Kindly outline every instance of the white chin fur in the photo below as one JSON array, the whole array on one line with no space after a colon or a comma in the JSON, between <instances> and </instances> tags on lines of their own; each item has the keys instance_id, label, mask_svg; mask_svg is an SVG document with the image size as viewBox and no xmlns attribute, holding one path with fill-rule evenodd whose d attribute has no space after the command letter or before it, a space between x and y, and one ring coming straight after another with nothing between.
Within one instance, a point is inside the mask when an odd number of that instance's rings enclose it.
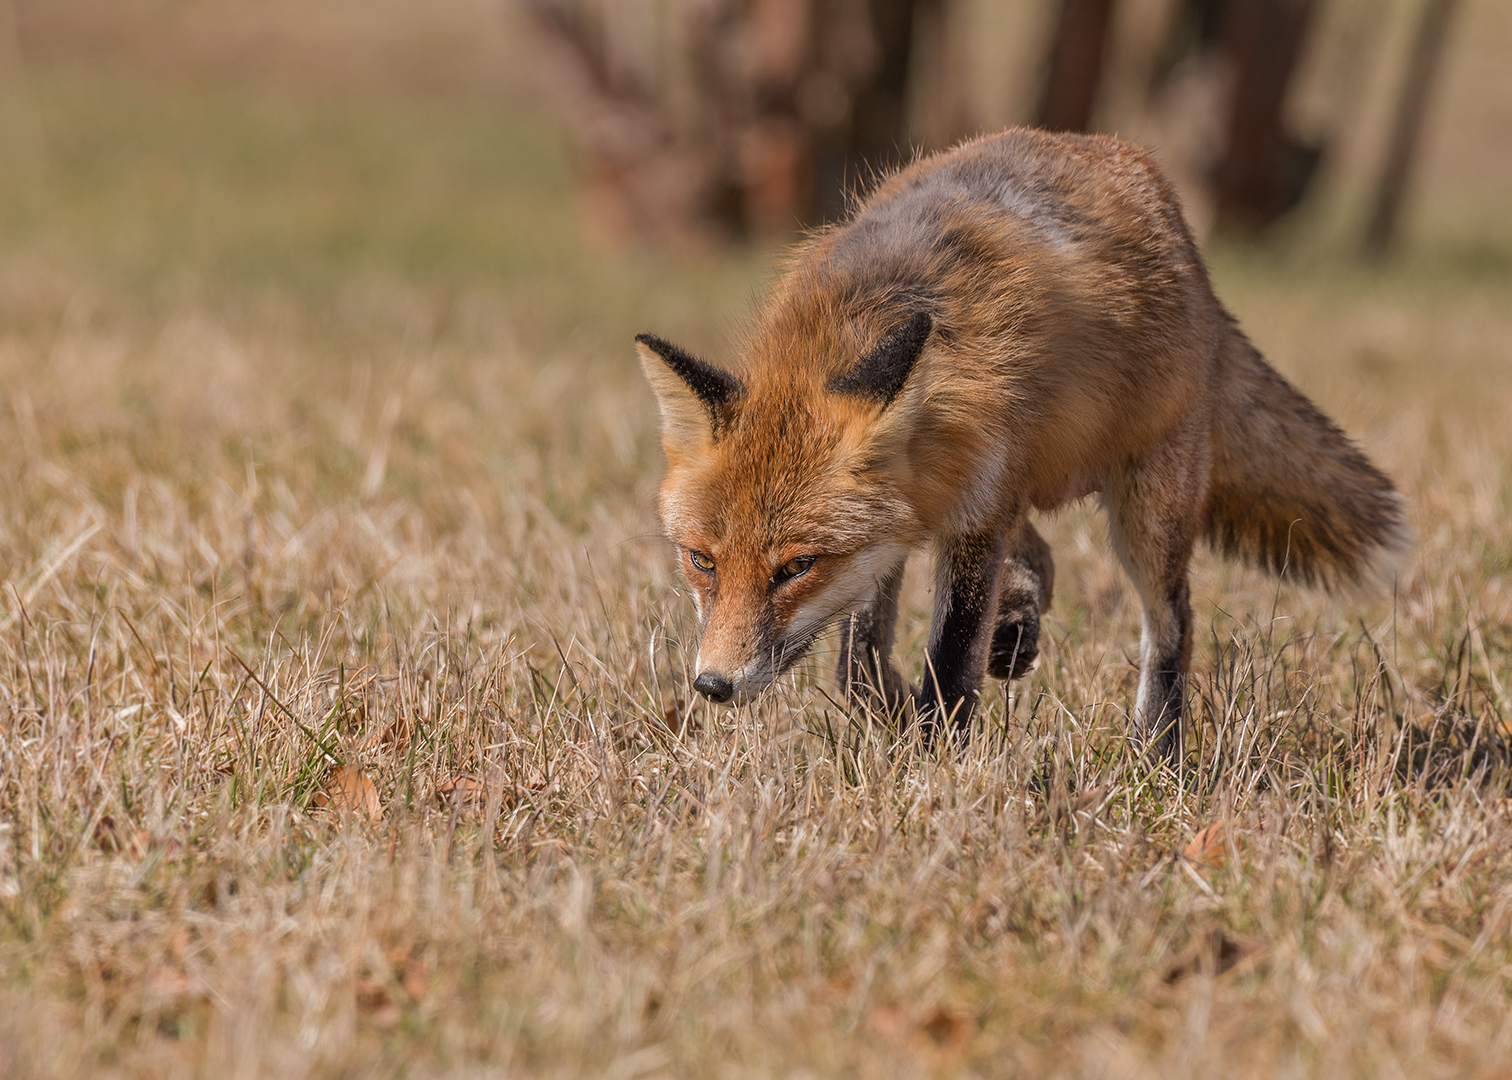
<instances>
[{"instance_id":1,"label":"white chin fur","mask_svg":"<svg viewBox=\"0 0 1512 1080\"><path fill-rule=\"evenodd\" d=\"M728 704L736 706L746 705L755 701L776 680L776 673L768 669L763 671L745 671L737 678L734 694Z\"/></svg>"}]
</instances>

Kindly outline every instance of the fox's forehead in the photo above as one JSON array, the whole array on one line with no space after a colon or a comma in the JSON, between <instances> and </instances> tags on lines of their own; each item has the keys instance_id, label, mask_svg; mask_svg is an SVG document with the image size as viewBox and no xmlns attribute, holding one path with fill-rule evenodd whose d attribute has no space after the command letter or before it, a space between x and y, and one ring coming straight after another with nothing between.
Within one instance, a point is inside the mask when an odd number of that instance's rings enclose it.
<instances>
[{"instance_id":1,"label":"fox's forehead","mask_svg":"<svg viewBox=\"0 0 1512 1080\"><path fill-rule=\"evenodd\" d=\"M841 432L797 410L771 418L759 431L739 420L715 442L671 464L662 490L661 507L665 525L674 542L716 550L721 548L772 555L795 544L831 551L851 550L864 543L864 523L876 521L879 496L874 483L859 471Z\"/></svg>"},{"instance_id":2,"label":"fox's forehead","mask_svg":"<svg viewBox=\"0 0 1512 1080\"><path fill-rule=\"evenodd\" d=\"M872 325L877 320L861 313L826 310L811 303L790 303L777 305L743 344L735 361L735 368L756 397L795 392L818 398L825 398L824 387L829 380L853 367L870 343L898 320L894 318Z\"/></svg>"}]
</instances>

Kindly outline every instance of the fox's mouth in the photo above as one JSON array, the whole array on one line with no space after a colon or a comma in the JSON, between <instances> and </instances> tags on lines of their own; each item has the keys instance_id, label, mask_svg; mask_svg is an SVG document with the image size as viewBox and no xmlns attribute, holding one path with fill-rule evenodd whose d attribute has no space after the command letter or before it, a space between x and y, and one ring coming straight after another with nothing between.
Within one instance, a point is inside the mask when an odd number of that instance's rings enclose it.
<instances>
[{"instance_id":1,"label":"fox's mouth","mask_svg":"<svg viewBox=\"0 0 1512 1080\"><path fill-rule=\"evenodd\" d=\"M709 671L701 672L694 681L693 688L714 704L737 706L750 704L769 688L786 669L764 664L758 670L751 670L756 665L748 665L747 669L735 673L734 678L727 678L715 672ZM795 654L788 663L788 667L801 657Z\"/></svg>"},{"instance_id":2,"label":"fox's mouth","mask_svg":"<svg viewBox=\"0 0 1512 1080\"><path fill-rule=\"evenodd\" d=\"M728 678L716 672L702 671L693 682L694 689L715 704L740 706L752 703L808 654L816 640L845 616L841 613L826 619L791 636L786 640L770 649L761 661L751 662Z\"/></svg>"}]
</instances>

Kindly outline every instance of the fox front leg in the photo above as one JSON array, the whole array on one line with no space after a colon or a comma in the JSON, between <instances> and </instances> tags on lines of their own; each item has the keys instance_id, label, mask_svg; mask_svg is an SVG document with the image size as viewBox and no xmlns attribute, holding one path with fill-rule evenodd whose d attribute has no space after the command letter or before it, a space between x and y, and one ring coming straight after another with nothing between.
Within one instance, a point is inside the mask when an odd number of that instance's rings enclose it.
<instances>
[{"instance_id":1,"label":"fox front leg","mask_svg":"<svg viewBox=\"0 0 1512 1080\"><path fill-rule=\"evenodd\" d=\"M905 564L901 563L879 581L876 600L842 622L837 680L847 701L853 708L877 710L888 716L895 714L908 695L909 687L891 661L899 599Z\"/></svg>"},{"instance_id":2,"label":"fox front leg","mask_svg":"<svg viewBox=\"0 0 1512 1080\"><path fill-rule=\"evenodd\" d=\"M942 721L948 718L957 733L965 734L977 704L998 602L998 585L1006 543L1003 530L946 538L940 542L936 571L936 598L924 676L916 701L920 726L926 740L932 740Z\"/></svg>"}]
</instances>

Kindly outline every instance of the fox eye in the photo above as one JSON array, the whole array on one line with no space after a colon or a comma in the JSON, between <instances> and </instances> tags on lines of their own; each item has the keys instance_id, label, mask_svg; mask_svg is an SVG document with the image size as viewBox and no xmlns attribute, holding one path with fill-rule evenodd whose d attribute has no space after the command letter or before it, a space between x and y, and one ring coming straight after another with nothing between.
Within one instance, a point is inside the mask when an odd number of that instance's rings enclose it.
<instances>
[{"instance_id":1,"label":"fox eye","mask_svg":"<svg viewBox=\"0 0 1512 1080\"><path fill-rule=\"evenodd\" d=\"M689 549L688 552L689 558L695 568L705 573L712 573L715 568L715 563L711 557L697 550Z\"/></svg>"},{"instance_id":2,"label":"fox eye","mask_svg":"<svg viewBox=\"0 0 1512 1080\"><path fill-rule=\"evenodd\" d=\"M780 584L800 576L808 571L815 562L815 556L800 556L790 560L778 569L773 576L773 584Z\"/></svg>"}]
</instances>

